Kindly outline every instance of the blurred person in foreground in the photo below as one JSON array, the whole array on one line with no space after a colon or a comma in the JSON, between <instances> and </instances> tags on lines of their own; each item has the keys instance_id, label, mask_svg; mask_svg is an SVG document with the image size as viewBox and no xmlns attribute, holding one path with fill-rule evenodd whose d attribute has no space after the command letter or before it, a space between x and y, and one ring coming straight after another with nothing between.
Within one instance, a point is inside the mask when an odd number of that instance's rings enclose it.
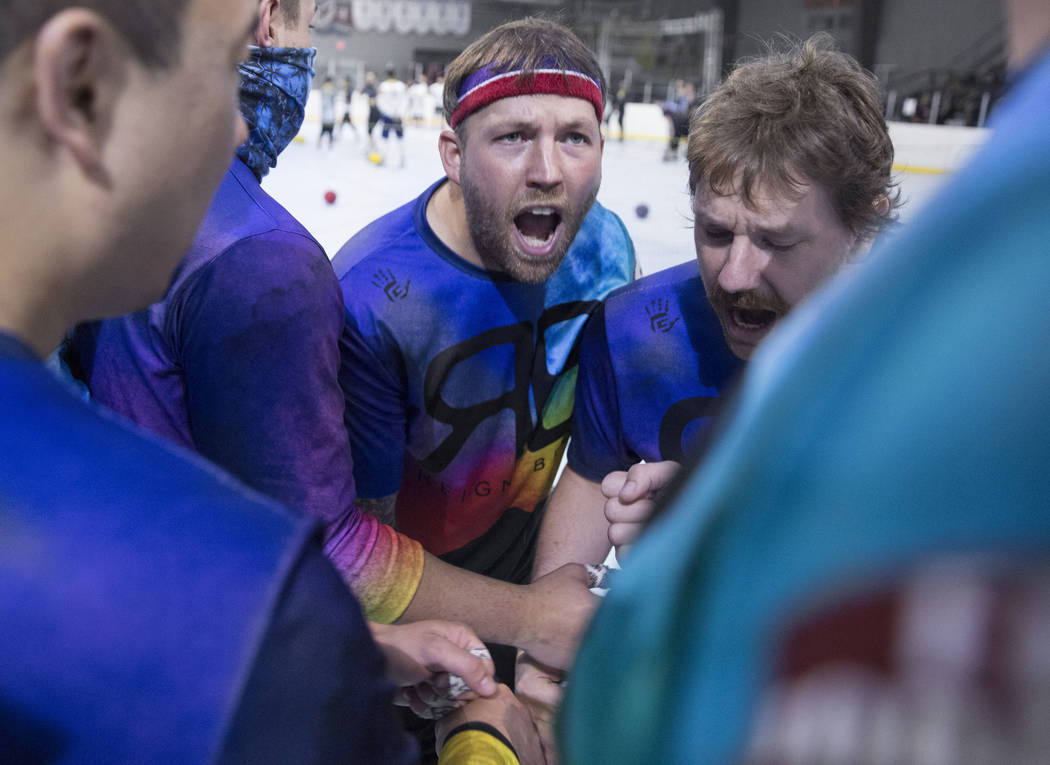
<instances>
[{"instance_id":1,"label":"blurred person in foreground","mask_svg":"<svg viewBox=\"0 0 1050 765\"><path fill-rule=\"evenodd\" d=\"M633 548L625 570L599 610L581 649L563 708L562 751L567 762L1035 762L1046 756L1045 713L1050 687L1045 648L1050 600L1046 571L1050 542L1050 400L1046 395L1050 356L1040 339L1050 335L1050 313L1041 309L1050 275L1050 50L1050 7L1040 0L1005 0L1012 87L998 108L989 142L912 224L878 245L868 259L799 308L755 354L735 403L703 461L685 473L667 506Z\"/></svg>"},{"instance_id":2,"label":"blurred person in foreground","mask_svg":"<svg viewBox=\"0 0 1050 765\"><path fill-rule=\"evenodd\" d=\"M480 642L469 630L418 626L412 642L428 646L427 654L410 655L397 640L379 652L356 604L320 551L313 523L265 500L212 466L74 397L40 363L72 324L140 308L160 297L246 131L237 109L237 66L259 21L256 2L221 0L83 0L77 3L5 0L0 48L0 167L10 182L3 187L0 322L0 519L4 540L0 556L0 751L12 761L316 761L411 762L417 755L388 707L395 685L430 681L437 670L455 671L492 696L469 717L457 710L442 729L452 753L480 746L512 762L506 738L528 753L527 714L508 692L492 685L491 666L464 651ZM169 115L193 112L194 119L180 124Z\"/></svg>"}]
</instances>

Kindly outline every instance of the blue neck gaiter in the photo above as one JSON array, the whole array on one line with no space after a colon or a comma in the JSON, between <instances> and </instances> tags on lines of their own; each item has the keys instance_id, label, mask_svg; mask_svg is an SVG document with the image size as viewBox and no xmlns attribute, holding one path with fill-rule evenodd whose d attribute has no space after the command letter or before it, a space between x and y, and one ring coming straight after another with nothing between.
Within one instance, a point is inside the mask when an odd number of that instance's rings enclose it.
<instances>
[{"instance_id":1,"label":"blue neck gaiter","mask_svg":"<svg viewBox=\"0 0 1050 765\"><path fill-rule=\"evenodd\" d=\"M253 172L259 180L276 164L278 156L293 139L301 127L314 73L312 66L317 48L249 46L251 56L238 67L240 75L240 110L249 127L248 140L238 148L237 155Z\"/></svg>"}]
</instances>

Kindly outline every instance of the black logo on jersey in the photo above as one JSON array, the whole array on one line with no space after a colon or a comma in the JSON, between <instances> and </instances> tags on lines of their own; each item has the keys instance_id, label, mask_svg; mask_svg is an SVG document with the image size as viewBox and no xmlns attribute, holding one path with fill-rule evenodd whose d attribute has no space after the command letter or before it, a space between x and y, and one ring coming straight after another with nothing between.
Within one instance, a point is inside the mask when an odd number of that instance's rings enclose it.
<instances>
[{"instance_id":1,"label":"black logo on jersey","mask_svg":"<svg viewBox=\"0 0 1050 765\"><path fill-rule=\"evenodd\" d=\"M400 282L389 269L380 269L373 275L372 284L377 287L383 290L390 302L394 302L405 298L408 294L411 280L406 280L403 285Z\"/></svg>"},{"instance_id":2,"label":"black logo on jersey","mask_svg":"<svg viewBox=\"0 0 1050 765\"><path fill-rule=\"evenodd\" d=\"M661 332L665 333L670 331L680 319L680 316L675 316L672 320L668 310L668 304L663 298L654 298L646 308L646 312L649 317L651 332Z\"/></svg>"},{"instance_id":3,"label":"black logo on jersey","mask_svg":"<svg viewBox=\"0 0 1050 765\"><path fill-rule=\"evenodd\" d=\"M449 465L478 426L486 419L506 409L511 409L515 414L516 457L520 458L526 448L535 452L569 434L569 417L547 429L542 422L542 414L560 374L548 374L546 362L546 333L553 325L592 313L599 301L574 301L553 306L545 310L538 320L535 333L531 322L521 322L491 329L448 348L437 354L428 367L424 379L424 398L427 414L437 421L452 426L452 431L431 453L421 460L422 467L433 473L439 473ZM453 407L442 398L442 390L453 369L480 353L506 343L514 348L514 385L512 389L495 398L464 407ZM569 369L576 365L579 351L579 335L577 335L564 368ZM533 425L530 404L530 390L540 422Z\"/></svg>"},{"instance_id":4,"label":"black logo on jersey","mask_svg":"<svg viewBox=\"0 0 1050 765\"><path fill-rule=\"evenodd\" d=\"M661 459L682 462L685 456L685 450L682 442L685 431L689 425L703 418L711 417L719 411L720 399L715 396L699 396L681 400L670 407L661 421L658 438L658 446Z\"/></svg>"}]
</instances>

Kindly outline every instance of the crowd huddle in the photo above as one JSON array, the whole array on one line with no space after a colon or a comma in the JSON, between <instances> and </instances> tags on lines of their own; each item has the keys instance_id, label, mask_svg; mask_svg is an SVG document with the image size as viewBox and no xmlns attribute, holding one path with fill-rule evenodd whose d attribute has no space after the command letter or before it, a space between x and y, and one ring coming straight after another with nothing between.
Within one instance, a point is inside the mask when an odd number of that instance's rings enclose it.
<instances>
[{"instance_id":1,"label":"crowd huddle","mask_svg":"<svg viewBox=\"0 0 1050 765\"><path fill-rule=\"evenodd\" d=\"M1034 0L1004 0L1011 23L1012 86L998 107L989 144L912 224L898 225L892 148L876 80L823 34L736 65L716 91L669 108L674 156L684 141L696 260L643 276L619 214L597 203L609 89L596 57L567 26L535 17L502 24L472 42L444 71L439 180L328 252L262 186L301 126L314 75L310 28L315 0L8 0L0 44L0 166L5 172L0 231L0 758L14 762L715 763L1038 762L1050 743L1036 713L1050 698L1046 635L1050 634L1050 420L1044 284L1050 273L1050 142L1041 126L1050 111L1050 11ZM372 87L369 128L401 136L408 95L392 75ZM322 137L334 138L334 83L323 83Z\"/></svg>"}]
</instances>

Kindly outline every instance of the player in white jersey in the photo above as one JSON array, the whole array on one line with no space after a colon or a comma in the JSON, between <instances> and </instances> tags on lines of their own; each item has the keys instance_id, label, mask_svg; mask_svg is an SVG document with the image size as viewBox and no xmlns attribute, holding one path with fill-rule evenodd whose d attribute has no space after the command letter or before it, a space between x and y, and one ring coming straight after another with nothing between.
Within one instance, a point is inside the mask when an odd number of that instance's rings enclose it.
<instances>
[{"instance_id":1,"label":"player in white jersey","mask_svg":"<svg viewBox=\"0 0 1050 765\"><path fill-rule=\"evenodd\" d=\"M405 83L397 79L393 68L387 68L387 78L377 86L376 106L380 114L380 121L382 125L382 136L384 140L384 159L390 155L389 148L389 135L392 130L397 137L400 150L400 166L404 166L405 161L403 120L407 109L407 89Z\"/></svg>"}]
</instances>

